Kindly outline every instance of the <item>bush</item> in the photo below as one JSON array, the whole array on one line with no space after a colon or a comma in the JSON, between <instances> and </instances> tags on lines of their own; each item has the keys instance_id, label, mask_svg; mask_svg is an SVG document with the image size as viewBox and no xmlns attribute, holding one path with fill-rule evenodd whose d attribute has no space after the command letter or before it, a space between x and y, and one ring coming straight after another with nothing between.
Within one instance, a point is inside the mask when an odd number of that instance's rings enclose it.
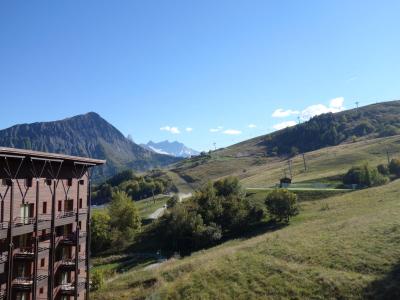
<instances>
[{"instance_id":1,"label":"bush","mask_svg":"<svg viewBox=\"0 0 400 300\"><path fill-rule=\"evenodd\" d=\"M99 270L96 270L91 273L91 289L93 290L97 290L103 287L104 285L104 277L103 272Z\"/></svg>"},{"instance_id":2,"label":"bush","mask_svg":"<svg viewBox=\"0 0 400 300\"><path fill-rule=\"evenodd\" d=\"M382 185L388 182L388 178L384 176L379 172L377 168L372 168L367 164L361 166L353 167L347 172L343 178L343 183L349 185L357 184L362 187L369 187Z\"/></svg>"},{"instance_id":3,"label":"bush","mask_svg":"<svg viewBox=\"0 0 400 300\"><path fill-rule=\"evenodd\" d=\"M297 199L297 195L285 189L276 189L268 194L265 201L266 206L271 218L278 222L284 221L284 222L288 223L291 217L297 215L298 213Z\"/></svg>"},{"instance_id":4,"label":"bush","mask_svg":"<svg viewBox=\"0 0 400 300\"><path fill-rule=\"evenodd\" d=\"M173 195L175 196L169 198L166 203L168 208L176 207L174 206L179 203L179 197L177 195Z\"/></svg>"},{"instance_id":5,"label":"bush","mask_svg":"<svg viewBox=\"0 0 400 300\"><path fill-rule=\"evenodd\" d=\"M400 159L392 159L389 165L389 169L390 173L396 175L398 178L400 175Z\"/></svg>"},{"instance_id":6,"label":"bush","mask_svg":"<svg viewBox=\"0 0 400 300\"><path fill-rule=\"evenodd\" d=\"M390 174L388 165L382 164L381 164L377 166L377 169L379 173L386 176Z\"/></svg>"}]
</instances>

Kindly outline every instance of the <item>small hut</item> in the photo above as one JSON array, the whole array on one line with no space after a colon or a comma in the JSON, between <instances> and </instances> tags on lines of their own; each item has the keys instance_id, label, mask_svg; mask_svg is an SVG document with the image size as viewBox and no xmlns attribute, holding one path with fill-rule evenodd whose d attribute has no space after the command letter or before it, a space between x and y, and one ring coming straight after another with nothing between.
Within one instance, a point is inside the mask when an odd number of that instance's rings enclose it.
<instances>
[{"instance_id":1,"label":"small hut","mask_svg":"<svg viewBox=\"0 0 400 300\"><path fill-rule=\"evenodd\" d=\"M280 188L288 188L292 182L292 179L288 177L283 177L285 178L281 178L280 181Z\"/></svg>"}]
</instances>

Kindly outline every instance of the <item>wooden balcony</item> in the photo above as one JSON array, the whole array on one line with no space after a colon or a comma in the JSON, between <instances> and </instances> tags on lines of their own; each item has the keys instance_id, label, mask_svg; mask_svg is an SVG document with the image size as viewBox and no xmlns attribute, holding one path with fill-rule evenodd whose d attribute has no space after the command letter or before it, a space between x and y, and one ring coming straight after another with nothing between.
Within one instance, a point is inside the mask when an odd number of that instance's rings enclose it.
<instances>
[{"instance_id":1,"label":"wooden balcony","mask_svg":"<svg viewBox=\"0 0 400 300\"><path fill-rule=\"evenodd\" d=\"M34 231L35 218L29 217L18 217L14 219L13 226L14 227L13 234L15 236L23 235Z\"/></svg>"},{"instance_id":2,"label":"wooden balcony","mask_svg":"<svg viewBox=\"0 0 400 300\"><path fill-rule=\"evenodd\" d=\"M73 245L72 246L76 244L76 239L78 238L76 233L70 233L72 234L67 234L62 236L60 242L58 242L62 245L69 246ZM86 239L87 233L85 232L80 232L79 235L79 240L80 242L84 242Z\"/></svg>"},{"instance_id":3,"label":"wooden balcony","mask_svg":"<svg viewBox=\"0 0 400 300\"><path fill-rule=\"evenodd\" d=\"M68 283L64 284L61 284L60 287L60 294L63 295L74 295L75 293L75 283ZM84 281L79 281L77 286L78 290L78 293L86 289L86 282Z\"/></svg>"},{"instance_id":4,"label":"wooden balcony","mask_svg":"<svg viewBox=\"0 0 400 300\"><path fill-rule=\"evenodd\" d=\"M0 239L6 239L7 237L9 225L9 222L3 222L1 223L0 224Z\"/></svg>"},{"instance_id":5,"label":"wooden balcony","mask_svg":"<svg viewBox=\"0 0 400 300\"><path fill-rule=\"evenodd\" d=\"M33 286L33 282L34 280L33 276L18 276L13 280L12 285L13 289L21 291L31 291ZM47 284L48 275L47 273L43 273L38 275L37 275L36 279L37 283L38 286L42 286Z\"/></svg>"},{"instance_id":6,"label":"wooden balcony","mask_svg":"<svg viewBox=\"0 0 400 300\"><path fill-rule=\"evenodd\" d=\"M24 247L20 248L17 248L15 251L14 255L15 259L26 260L33 260L35 255L35 248L33 247ZM40 258L44 256L48 256L49 247L39 247L38 250L38 257Z\"/></svg>"},{"instance_id":7,"label":"wooden balcony","mask_svg":"<svg viewBox=\"0 0 400 300\"><path fill-rule=\"evenodd\" d=\"M5 271L5 265L8 260L8 253L4 252L1 256L0 254L0 273L4 273Z\"/></svg>"},{"instance_id":8,"label":"wooden balcony","mask_svg":"<svg viewBox=\"0 0 400 300\"><path fill-rule=\"evenodd\" d=\"M55 226L61 226L66 225L72 223L76 220L76 212L74 211L67 211L65 212L60 212L56 215L55 220Z\"/></svg>"}]
</instances>

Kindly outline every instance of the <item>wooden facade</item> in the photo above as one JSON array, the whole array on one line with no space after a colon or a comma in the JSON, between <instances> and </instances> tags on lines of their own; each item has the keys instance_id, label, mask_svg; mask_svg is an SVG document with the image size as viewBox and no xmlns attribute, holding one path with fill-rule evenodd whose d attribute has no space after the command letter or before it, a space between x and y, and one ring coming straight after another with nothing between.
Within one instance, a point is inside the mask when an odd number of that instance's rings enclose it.
<instances>
[{"instance_id":1,"label":"wooden facade","mask_svg":"<svg viewBox=\"0 0 400 300\"><path fill-rule=\"evenodd\" d=\"M8 148L0 148L0 299L13 300L58 299L62 300L77 299L89 299L90 234L90 168L105 163L105 161L85 158L31 151Z\"/></svg>"}]
</instances>

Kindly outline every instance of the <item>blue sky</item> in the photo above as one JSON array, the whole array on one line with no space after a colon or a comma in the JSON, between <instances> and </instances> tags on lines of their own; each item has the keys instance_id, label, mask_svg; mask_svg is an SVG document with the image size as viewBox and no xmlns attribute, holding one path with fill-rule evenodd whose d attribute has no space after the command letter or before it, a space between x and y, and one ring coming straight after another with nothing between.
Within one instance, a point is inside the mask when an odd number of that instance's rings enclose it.
<instances>
[{"instance_id":1,"label":"blue sky","mask_svg":"<svg viewBox=\"0 0 400 300\"><path fill-rule=\"evenodd\" d=\"M400 99L399 81L400 59L400 1L238 1L233 0L205 1L101 1L1 1L0 6L0 102L2 109L0 128L5 128L17 123L55 120L94 110L127 135L131 134L135 142L178 140L200 150L212 148L214 142L221 147L292 124L300 117L305 119L314 114L354 107L356 99L363 105L385 100Z\"/></svg>"}]
</instances>

